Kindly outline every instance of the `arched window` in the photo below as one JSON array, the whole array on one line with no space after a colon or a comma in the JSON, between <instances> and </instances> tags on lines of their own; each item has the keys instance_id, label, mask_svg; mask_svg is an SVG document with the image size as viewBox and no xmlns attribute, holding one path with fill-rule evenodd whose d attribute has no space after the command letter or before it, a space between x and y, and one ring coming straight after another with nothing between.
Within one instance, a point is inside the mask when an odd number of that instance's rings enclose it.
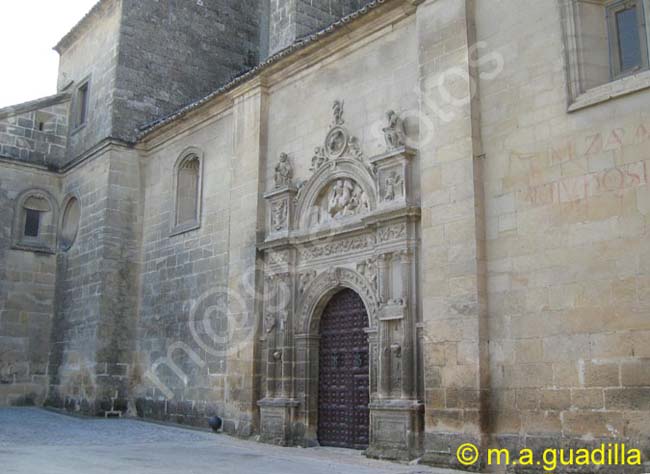
<instances>
[{"instance_id":1,"label":"arched window","mask_svg":"<svg viewBox=\"0 0 650 474\"><path fill-rule=\"evenodd\" d=\"M202 154L197 149L190 149L182 154L175 167L175 185L174 189L175 197L175 208L172 235L196 229L200 226L201 203L202 187Z\"/></svg>"},{"instance_id":2,"label":"arched window","mask_svg":"<svg viewBox=\"0 0 650 474\"><path fill-rule=\"evenodd\" d=\"M13 238L14 248L31 251L53 253L56 240L56 206L54 200L45 190L28 190L17 199L14 219Z\"/></svg>"}]
</instances>

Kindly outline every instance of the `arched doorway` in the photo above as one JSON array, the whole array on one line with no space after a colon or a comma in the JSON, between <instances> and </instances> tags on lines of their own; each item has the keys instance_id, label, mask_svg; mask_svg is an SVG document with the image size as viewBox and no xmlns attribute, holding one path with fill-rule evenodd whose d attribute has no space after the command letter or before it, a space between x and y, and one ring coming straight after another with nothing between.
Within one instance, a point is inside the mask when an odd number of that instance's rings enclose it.
<instances>
[{"instance_id":1,"label":"arched doorway","mask_svg":"<svg viewBox=\"0 0 650 474\"><path fill-rule=\"evenodd\" d=\"M363 302L360 296L352 290L344 289L334 295L324 309L320 322L318 436L320 445L360 449L367 449L369 441L369 350L368 337L364 329L368 328L368 316Z\"/></svg>"}]
</instances>

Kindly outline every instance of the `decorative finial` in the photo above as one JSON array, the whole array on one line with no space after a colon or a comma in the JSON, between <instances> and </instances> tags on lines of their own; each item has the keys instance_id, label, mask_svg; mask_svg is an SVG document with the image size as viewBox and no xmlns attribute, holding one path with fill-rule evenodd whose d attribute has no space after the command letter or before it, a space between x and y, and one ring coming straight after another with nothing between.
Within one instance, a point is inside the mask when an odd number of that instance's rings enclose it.
<instances>
[{"instance_id":1,"label":"decorative finial","mask_svg":"<svg viewBox=\"0 0 650 474\"><path fill-rule=\"evenodd\" d=\"M345 122L343 118L344 106L344 101L335 100L332 108L333 112L334 119L332 127L338 126L342 126Z\"/></svg>"}]
</instances>

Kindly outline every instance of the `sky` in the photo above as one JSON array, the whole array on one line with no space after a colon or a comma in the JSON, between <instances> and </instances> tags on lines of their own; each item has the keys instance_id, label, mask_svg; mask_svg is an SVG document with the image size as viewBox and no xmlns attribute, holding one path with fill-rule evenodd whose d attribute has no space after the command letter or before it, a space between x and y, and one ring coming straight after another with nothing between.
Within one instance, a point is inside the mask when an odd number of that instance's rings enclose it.
<instances>
[{"instance_id":1,"label":"sky","mask_svg":"<svg viewBox=\"0 0 650 474\"><path fill-rule=\"evenodd\" d=\"M0 108L47 96L56 93L56 84L58 65L58 54L52 49L65 34L91 9L97 0L0 0L0 94Z\"/></svg>"}]
</instances>

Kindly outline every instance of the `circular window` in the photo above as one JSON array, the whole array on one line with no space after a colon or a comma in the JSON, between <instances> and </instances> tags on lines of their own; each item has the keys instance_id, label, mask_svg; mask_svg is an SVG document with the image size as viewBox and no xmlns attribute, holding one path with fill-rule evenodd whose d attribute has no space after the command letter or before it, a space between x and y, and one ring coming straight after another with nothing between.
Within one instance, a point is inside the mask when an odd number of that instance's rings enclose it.
<instances>
[{"instance_id":1,"label":"circular window","mask_svg":"<svg viewBox=\"0 0 650 474\"><path fill-rule=\"evenodd\" d=\"M78 199L75 197L71 197L65 207L63 215L61 230L61 247L65 250L70 249L74 243L78 232L80 217L80 205Z\"/></svg>"}]
</instances>

